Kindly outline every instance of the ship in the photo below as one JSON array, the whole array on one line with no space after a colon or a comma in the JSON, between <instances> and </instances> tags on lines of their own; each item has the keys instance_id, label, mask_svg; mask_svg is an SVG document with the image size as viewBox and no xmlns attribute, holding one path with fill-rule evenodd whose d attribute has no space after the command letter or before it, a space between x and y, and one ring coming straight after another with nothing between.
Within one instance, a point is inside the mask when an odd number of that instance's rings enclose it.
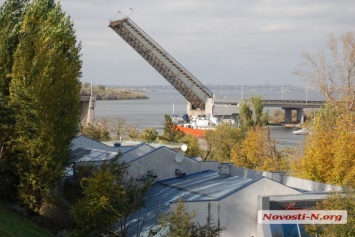
<instances>
[{"instance_id":1,"label":"ship","mask_svg":"<svg viewBox=\"0 0 355 237\"><path fill-rule=\"evenodd\" d=\"M172 120L173 123L176 124L177 129L178 129L186 134L190 134L196 137L203 137L208 130L214 130L218 124L225 123L232 124L230 125L235 125L235 120L232 118L225 118L223 117L219 118L212 116L193 116L189 117L185 114L186 115L173 115Z\"/></svg>"}]
</instances>

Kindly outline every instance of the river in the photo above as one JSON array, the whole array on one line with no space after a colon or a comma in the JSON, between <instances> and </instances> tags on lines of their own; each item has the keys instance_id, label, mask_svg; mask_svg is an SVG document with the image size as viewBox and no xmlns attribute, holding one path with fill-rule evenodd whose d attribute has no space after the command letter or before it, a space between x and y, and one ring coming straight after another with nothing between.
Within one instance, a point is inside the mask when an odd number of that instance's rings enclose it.
<instances>
[{"instance_id":1,"label":"river","mask_svg":"<svg viewBox=\"0 0 355 237\"><path fill-rule=\"evenodd\" d=\"M186 112L187 103L183 96L179 94L176 90L168 88L170 89L160 89L153 92L144 93L150 98L145 100L127 100L105 101L96 101L95 116L96 120L121 118L127 123L134 125L137 125L138 130L143 130L145 128L155 128L161 134L164 124L164 115L181 114L187 113ZM251 90L247 91L233 90L225 90L221 91L217 91L216 94L222 97L231 98L250 98L251 95L260 95L264 99L281 99L290 100L294 99L305 100L306 98L309 100L321 100L323 99L319 93L313 92L306 95L301 91L291 92L293 91L284 92L272 91L268 90L260 91ZM271 136L275 139L278 146L285 147L292 147L297 146L304 141L305 136L299 135L295 135L291 132L297 128L289 128L281 126L271 126Z\"/></svg>"}]
</instances>

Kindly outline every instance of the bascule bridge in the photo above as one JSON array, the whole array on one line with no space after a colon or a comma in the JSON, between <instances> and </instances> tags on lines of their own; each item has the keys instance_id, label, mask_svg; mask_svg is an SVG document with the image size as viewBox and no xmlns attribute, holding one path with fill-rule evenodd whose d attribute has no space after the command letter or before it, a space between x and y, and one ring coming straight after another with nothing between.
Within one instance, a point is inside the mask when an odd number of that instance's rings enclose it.
<instances>
[{"instance_id":1,"label":"bascule bridge","mask_svg":"<svg viewBox=\"0 0 355 237\"><path fill-rule=\"evenodd\" d=\"M176 60L157 43L128 17L119 20L111 21L109 26L139 54L158 72L188 101L187 112L188 116L201 115L212 115L222 119L226 116L234 116L239 113L239 106L240 100L236 99L223 99L214 98L213 93ZM292 101L264 100L265 107L280 107L285 110L285 122L288 123L292 122L291 115L292 110L297 110L297 122L302 122L304 114L303 111L304 108L320 108L326 101Z\"/></svg>"},{"instance_id":2,"label":"bascule bridge","mask_svg":"<svg viewBox=\"0 0 355 237\"><path fill-rule=\"evenodd\" d=\"M196 78L147 34L130 19L127 17L122 19L113 21L110 22L109 26L139 54L158 72L188 101L187 110L187 114L191 116L194 115L212 115L213 105L213 93Z\"/></svg>"}]
</instances>

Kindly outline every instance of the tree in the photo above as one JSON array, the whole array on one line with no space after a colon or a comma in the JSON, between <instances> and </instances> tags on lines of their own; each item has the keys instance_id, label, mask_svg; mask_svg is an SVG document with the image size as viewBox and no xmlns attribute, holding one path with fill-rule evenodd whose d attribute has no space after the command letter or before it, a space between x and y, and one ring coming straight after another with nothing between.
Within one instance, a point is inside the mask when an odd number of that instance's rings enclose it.
<instances>
[{"instance_id":1,"label":"tree","mask_svg":"<svg viewBox=\"0 0 355 237\"><path fill-rule=\"evenodd\" d=\"M143 131L142 135L141 133L141 138L148 142L152 142L156 140L158 136L158 131L157 133L156 129L152 128L145 128Z\"/></svg>"},{"instance_id":2,"label":"tree","mask_svg":"<svg viewBox=\"0 0 355 237\"><path fill-rule=\"evenodd\" d=\"M80 103L80 85L79 78L81 74L80 45L78 47L71 20L61 10L61 6L57 5L52 1L39 0L31 2L20 28L20 41L13 56L14 62L12 70L10 86L10 101L9 105L13 108L15 121L13 139L13 149L17 151L16 165L20 183L18 189L21 200L35 211L48 199L50 192L55 186L66 165L70 142L78 125L78 114Z\"/></svg>"},{"instance_id":3,"label":"tree","mask_svg":"<svg viewBox=\"0 0 355 237\"><path fill-rule=\"evenodd\" d=\"M179 142L187 144L187 149L185 152L185 156L190 157L198 157L201 153L199 146L199 145L198 141L196 137L190 134L185 134L185 136L179 140L181 141Z\"/></svg>"},{"instance_id":4,"label":"tree","mask_svg":"<svg viewBox=\"0 0 355 237\"><path fill-rule=\"evenodd\" d=\"M231 152L232 156L231 161L237 166L253 169L267 171L288 171L288 163L283 153L277 150L276 146L275 141L271 139L269 131L260 126L256 126L249 130L247 134L245 139L240 143L236 143Z\"/></svg>"},{"instance_id":5,"label":"tree","mask_svg":"<svg viewBox=\"0 0 355 237\"><path fill-rule=\"evenodd\" d=\"M293 157L291 167L295 175L302 178L314 180L320 182L328 183L338 185L343 185L351 187L355 187L354 178L355 180L355 147L353 142L355 138L355 126L353 116L345 116L337 111L332 105L328 105L318 113L315 120L313 132L310 136L307 137L303 157L302 155Z\"/></svg>"},{"instance_id":6,"label":"tree","mask_svg":"<svg viewBox=\"0 0 355 237\"><path fill-rule=\"evenodd\" d=\"M110 230L120 217L121 219L124 200L124 189L121 183L126 168L117 162L118 157L110 161L109 164L104 163L99 169L93 170L93 173L91 177L83 177L80 181L83 197L78 200L73 206L71 210L71 213L77 226L77 235L88 236L98 236Z\"/></svg>"},{"instance_id":7,"label":"tree","mask_svg":"<svg viewBox=\"0 0 355 237\"><path fill-rule=\"evenodd\" d=\"M117 118L114 120L110 121L110 130L116 135L115 138L116 139L118 140L122 138L121 137L125 132L127 126L125 120L122 118Z\"/></svg>"},{"instance_id":8,"label":"tree","mask_svg":"<svg viewBox=\"0 0 355 237\"><path fill-rule=\"evenodd\" d=\"M161 140L162 139L169 142L178 142L184 135L184 133L180 130L178 129L176 124L173 123L171 117L167 114L164 116L165 122L163 130L163 136L161 136Z\"/></svg>"},{"instance_id":9,"label":"tree","mask_svg":"<svg viewBox=\"0 0 355 237\"><path fill-rule=\"evenodd\" d=\"M239 117L238 122L239 120L240 127L244 136L250 128L257 126L265 126L268 122L268 111L263 112L264 107L260 96L252 96L249 102L244 101L241 103Z\"/></svg>"},{"instance_id":10,"label":"tree","mask_svg":"<svg viewBox=\"0 0 355 237\"><path fill-rule=\"evenodd\" d=\"M100 142L103 141L108 141L111 139L110 134L109 127L109 123L107 120L103 119L99 122L95 122L94 124L89 124L81 129L81 134L86 136L90 138Z\"/></svg>"},{"instance_id":11,"label":"tree","mask_svg":"<svg viewBox=\"0 0 355 237\"><path fill-rule=\"evenodd\" d=\"M207 160L230 161L232 157L231 156L231 151L235 144L242 142L241 130L237 127L229 124L218 124L215 130L208 130L205 135L206 147L203 151L203 160Z\"/></svg>"},{"instance_id":12,"label":"tree","mask_svg":"<svg viewBox=\"0 0 355 237\"><path fill-rule=\"evenodd\" d=\"M354 190L349 190L344 193L333 193L329 195L326 200L317 203L314 209L317 210L347 210L347 223L345 224L315 225L306 225L305 227L306 231L314 236L325 237L346 237L355 236L355 195Z\"/></svg>"},{"instance_id":13,"label":"tree","mask_svg":"<svg viewBox=\"0 0 355 237\"><path fill-rule=\"evenodd\" d=\"M329 103L335 106L340 106L344 107L344 112L347 113L354 111L355 95L355 33L351 32L347 32L337 39L334 35L329 35L327 42L327 47L324 51L320 51L315 57L309 53L303 53L302 56L304 60L295 71L295 74L304 78L323 93Z\"/></svg>"},{"instance_id":14,"label":"tree","mask_svg":"<svg viewBox=\"0 0 355 237\"><path fill-rule=\"evenodd\" d=\"M20 38L19 33L20 27L24 17L26 9L26 3L29 1L23 0L11 0L5 2L0 8L0 168L0 196L5 196L8 198L12 198L16 196L14 187L16 184L16 177L12 157L16 157L10 144L15 122L13 109L9 106L10 96L10 90L11 74L14 61L13 56L19 43Z\"/></svg>"},{"instance_id":15,"label":"tree","mask_svg":"<svg viewBox=\"0 0 355 237\"><path fill-rule=\"evenodd\" d=\"M171 237L180 237L184 236L189 237L215 237L220 236L221 232L226 228L214 225L210 209L211 207L210 203L208 203L208 215L206 219L206 224L201 226L199 223L195 223L193 220L196 216L196 211L188 212L187 207L184 203L181 197L180 197L177 204L175 209L170 212L166 213L161 216L159 220L162 226L168 229L166 236Z\"/></svg>"},{"instance_id":16,"label":"tree","mask_svg":"<svg viewBox=\"0 0 355 237\"><path fill-rule=\"evenodd\" d=\"M124 164L119 161L119 155L109 162L102 164L99 168L85 167L92 171L87 173L79 180L82 191L81 197L76 201L71 210L71 214L77 226L75 233L78 236L99 236L107 234L112 234L119 223L121 236L125 236L126 228L126 218L135 211L142 207L143 203L143 197L150 187L152 180L148 179L141 181L136 181L132 179L127 180L126 176L128 165Z\"/></svg>"}]
</instances>

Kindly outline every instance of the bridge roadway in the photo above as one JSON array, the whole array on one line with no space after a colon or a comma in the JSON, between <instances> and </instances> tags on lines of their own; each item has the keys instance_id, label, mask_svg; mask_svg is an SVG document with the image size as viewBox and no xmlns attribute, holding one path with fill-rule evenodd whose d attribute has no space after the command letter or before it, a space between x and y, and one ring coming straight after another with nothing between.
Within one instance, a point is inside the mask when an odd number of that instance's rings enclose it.
<instances>
[{"instance_id":1,"label":"bridge roadway","mask_svg":"<svg viewBox=\"0 0 355 237\"><path fill-rule=\"evenodd\" d=\"M284 110L285 110L285 123L292 123L292 112L294 109L297 113L297 123L303 123L304 121L304 109L307 108L320 108L324 106L325 102L326 101L319 101L297 100L262 100L264 107L269 108L267 107L280 108ZM238 106L241 101L240 99L215 98L214 101L215 108L218 108L218 106L227 105L231 105L231 109L234 107Z\"/></svg>"}]
</instances>

